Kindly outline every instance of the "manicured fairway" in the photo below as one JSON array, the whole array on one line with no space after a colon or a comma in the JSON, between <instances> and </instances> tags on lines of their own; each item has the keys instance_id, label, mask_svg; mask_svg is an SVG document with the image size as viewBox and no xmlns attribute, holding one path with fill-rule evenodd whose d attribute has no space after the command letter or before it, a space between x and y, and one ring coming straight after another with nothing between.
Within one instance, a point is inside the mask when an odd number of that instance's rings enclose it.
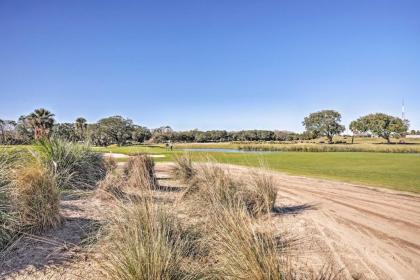
<instances>
[{"instance_id":1,"label":"manicured fairway","mask_svg":"<svg viewBox=\"0 0 420 280\"><path fill-rule=\"evenodd\" d=\"M220 162L248 166L259 166L262 161L270 169L297 175L302 175L313 177L325 178L382 187L399 190L420 193L420 154L380 153L356 152L277 152L257 154L253 153L214 153L192 152L194 159L199 160L208 155ZM182 153L182 150L167 151L163 148L158 146L129 146L123 147L94 148L105 153L111 151L116 153L133 154L141 152L153 154L164 154L165 158L156 158L156 161L170 161L173 155Z\"/></svg>"},{"instance_id":2,"label":"manicured fairway","mask_svg":"<svg viewBox=\"0 0 420 280\"><path fill-rule=\"evenodd\" d=\"M120 146L98 147L93 147L94 150L99 152L106 153L112 152L113 153L117 153L129 155L134 155L138 153L157 154L172 155L173 152L167 150L161 146L157 145L134 145L132 146Z\"/></svg>"},{"instance_id":3,"label":"manicured fairway","mask_svg":"<svg viewBox=\"0 0 420 280\"><path fill-rule=\"evenodd\" d=\"M393 189L420 193L420 154L404 154L372 153L360 152L356 153L348 152L321 153L317 152L313 153L305 152L277 152L279 153L255 154L219 154L213 153L212 156L219 162L251 166L257 166L262 162L271 169L286 172L292 174L323 178L328 178L350 182L385 187Z\"/></svg>"},{"instance_id":4,"label":"manicured fairway","mask_svg":"<svg viewBox=\"0 0 420 280\"><path fill-rule=\"evenodd\" d=\"M236 164L247 166L259 166L262 161L270 169L298 175L339 180L347 182L358 183L367 185L384 187L399 190L420 193L420 154L380 153L358 152L277 152L256 154L252 153L214 153L192 152L193 156L195 160L202 160L204 156L210 156L222 163ZM175 154L182 154L183 150L168 151L161 146L135 145L137 146L111 147L93 147L97 152L109 152L126 154L131 155L138 153L160 154L166 156L162 158L155 158L156 161L170 161Z\"/></svg>"}]
</instances>

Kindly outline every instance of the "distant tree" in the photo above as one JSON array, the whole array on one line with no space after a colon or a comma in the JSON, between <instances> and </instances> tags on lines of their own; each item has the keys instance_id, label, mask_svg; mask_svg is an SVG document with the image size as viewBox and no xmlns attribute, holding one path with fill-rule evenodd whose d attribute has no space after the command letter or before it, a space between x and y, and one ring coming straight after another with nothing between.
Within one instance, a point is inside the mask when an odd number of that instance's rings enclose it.
<instances>
[{"instance_id":1,"label":"distant tree","mask_svg":"<svg viewBox=\"0 0 420 280\"><path fill-rule=\"evenodd\" d=\"M53 117L55 116L48 110L41 108L37 109L32 113L26 117L27 120L32 127L34 132L34 136L35 140L43 138L48 138L49 136L50 130L53 126L55 121Z\"/></svg>"},{"instance_id":2,"label":"distant tree","mask_svg":"<svg viewBox=\"0 0 420 280\"><path fill-rule=\"evenodd\" d=\"M341 116L339 112L332 110L323 110L318 112L312 113L307 117L306 116L303 122L302 122L306 129L306 131L314 136L314 138L321 136L327 136L329 143L332 143L333 136L341 133L345 130L344 126L340 124L341 120Z\"/></svg>"},{"instance_id":3,"label":"distant tree","mask_svg":"<svg viewBox=\"0 0 420 280\"><path fill-rule=\"evenodd\" d=\"M173 131L173 129L169 126L161 126L163 127L156 128L152 130L152 134L165 134L172 133Z\"/></svg>"},{"instance_id":4,"label":"distant tree","mask_svg":"<svg viewBox=\"0 0 420 280\"><path fill-rule=\"evenodd\" d=\"M149 129L145 127L136 125L134 125L133 128L131 137L133 141L142 143L143 142L149 140L151 137L151 133Z\"/></svg>"},{"instance_id":5,"label":"distant tree","mask_svg":"<svg viewBox=\"0 0 420 280\"><path fill-rule=\"evenodd\" d=\"M376 113L363 116L356 120L351 122L350 126L350 130L354 133L364 133L368 132L379 137L381 137L387 140L387 143L391 143L390 138L392 136L398 137L406 133L408 129L409 125L408 121L400 119L400 118L381 113Z\"/></svg>"},{"instance_id":6,"label":"distant tree","mask_svg":"<svg viewBox=\"0 0 420 280\"><path fill-rule=\"evenodd\" d=\"M197 136L200 132L196 129L193 130L185 131L179 133L178 136L178 141L185 142L198 142L197 140Z\"/></svg>"},{"instance_id":7,"label":"distant tree","mask_svg":"<svg viewBox=\"0 0 420 280\"><path fill-rule=\"evenodd\" d=\"M173 129L169 126L161 126L163 127L156 128L151 131L152 135L152 141L155 142L159 143L166 142L173 139L174 137L174 133Z\"/></svg>"},{"instance_id":8,"label":"distant tree","mask_svg":"<svg viewBox=\"0 0 420 280\"><path fill-rule=\"evenodd\" d=\"M11 120L4 120L0 119L0 143L3 144L14 144L16 141L16 127L17 123L15 121Z\"/></svg>"},{"instance_id":9,"label":"distant tree","mask_svg":"<svg viewBox=\"0 0 420 280\"><path fill-rule=\"evenodd\" d=\"M82 117L80 117L76 119L74 124L74 128L79 139L80 140L84 140L86 137L86 133L88 125L86 119Z\"/></svg>"},{"instance_id":10,"label":"distant tree","mask_svg":"<svg viewBox=\"0 0 420 280\"><path fill-rule=\"evenodd\" d=\"M134 126L132 120L124 118L120 116L113 116L99 120L96 124L91 126L90 131L90 137L93 143L97 145L107 145L114 144L123 145L127 143L127 141L131 139Z\"/></svg>"},{"instance_id":11,"label":"distant tree","mask_svg":"<svg viewBox=\"0 0 420 280\"><path fill-rule=\"evenodd\" d=\"M27 121L27 116L21 115L18 120L17 124L15 128L17 136L18 142L23 144L27 144L33 141L34 139L34 131L32 126L30 125L28 119Z\"/></svg>"},{"instance_id":12,"label":"distant tree","mask_svg":"<svg viewBox=\"0 0 420 280\"><path fill-rule=\"evenodd\" d=\"M69 141L75 141L79 140L79 136L76 131L74 127L74 124L70 123L59 123L54 125L52 128L52 137L57 138L58 138Z\"/></svg>"},{"instance_id":13,"label":"distant tree","mask_svg":"<svg viewBox=\"0 0 420 280\"><path fill-rule=\"evenodd\" d=\"M275 140L280 141L286 141L288 140L288 136L293 132L287 131L282 130L284 131L275 130L277 131L274 131L275 136Z\"/></svg>"}]
</instances>

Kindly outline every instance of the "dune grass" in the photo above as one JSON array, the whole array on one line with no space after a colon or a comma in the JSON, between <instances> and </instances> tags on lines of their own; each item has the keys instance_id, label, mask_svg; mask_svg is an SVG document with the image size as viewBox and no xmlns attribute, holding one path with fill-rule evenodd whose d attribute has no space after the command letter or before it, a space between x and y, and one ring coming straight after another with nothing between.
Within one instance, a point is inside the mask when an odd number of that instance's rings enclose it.
<instances>
[{"instance_id":1,"label":"dune grass","mask_svg":"<svg viewBox=\"0 0 420 280\"><path fill-rule=\"evenodd\" d=\"M197 215L210 215L216 208L241 209L253 217L257 217L268 213L273 210L277 195L276 188L271 176L264 172L256 171L250 173L249 175L238 178L226 171L221 167L213 162L209 161L208 162L193 166L193 175L187 182L187 187L183 195L183 198L191 212ZM185 166L179 160L175 165ZM179 167L175 166L174 169L179 169Z\"/></svg>"},{"instance_id":2,"label":"dune grass","mask_svg":"<svg viewBox=\"0 0 420 280\"><path fill-rule=\"evenodd\" d=\"M13 232L16 221L15 217L11 214L10 191L10 185L12 178L12 169L16 164L18 158L16 154L5 150L0 147L0 252L6 247L13 238L14 233Z\"/></svg>"},{"instance_id":3,"label":"dune grass","mask_svg":"<svg viewBox=\"0 0 420 280\"><path fill-rule=\"evenodd\" d=\"M126 204L120 203L116 209L109 218L107 244L103 254L104 259L100 263L103 271L109 279L133 280L160 279L164 280L193 279L189 273L182 268L183 257L189 255L189 251L188 239L182 233L178 220L158 206L153 204L147 199L140 199Z\"/></svg>"},{"instance_id":4,"label":"dune grass","mask_svg":"<svg viewBox=\"0 0 420 280\"><path fill-rule=\"evenodd\" d=\"M188 182L189 187L185 190L181 200L176 202L178 207L167 207L154 198L154 190L148 187L150 183L142 182L145 186L136 188L138 196L134 199L116 200L116 207L108 215L101 255L98 262L107 279L168 279L244 279L271 280L318 279L311 276L306 268L300 268L296 275L289 261L287 240L275 232L275 228L266 225L271 215L265 215L263 219L249 212L250 207L255 210L255 203L260 206L261 214L266 214L273 207L276 196L273 185L268 176L262 173L252 173L246 181L226 172L217 165L211 163L188 166L188 170L194 169L193 175ZM148 170L147 161L141 160L124 172L129 179L137 169ZM183 204L187 201L192 201L193 211ZM184 161L177 161L184 168ZM187 162L191 163L190 158L186 155ZM254 189L254 191L248 191L244 189ZM260 194L266 193L267 197Z\"/></svg>"},{"instance_id":5,"label":"dune grass","mask_svg":"<svg viewBox=\"0 0 420 280\"><path fill-rule=\"evenodd\" d=\"M31 165L20 168L16 173L12 182L11 191L11 198L14 212L19 222L20 231L31 232L39 232L57 226L61 220L59 213L59 208L60 194L56 177L51 171L38 164L31 164Z\"/></svg>"},{"instance_id":6,"label":"dune grass","mask_svg":"<svg viewBox=\"0 0 420 280\"><path fill-rule=\"evenodd\" d=\"M58 139L40 141L34 148L32 152L35 157L46 167L51 169L56 175L59 187L65 189L65 188L74 189L93 189L98 181L105 177L107 169L103 157L99 154L92 151L89 145L76 144Z\"/></svg>"},{"instance_id":7,"label":"dune grass","mask_svg":"<svg viewBox=\"0 0 420 280\"><path fill-rule=\"evenodd\" d=\"M135 188L150 190L158 188L158 183L157 179L155 175L154 166L154 161L148 155L142 154L144 155L137 155L130 158L124 170L127 177L127 182L130 187Z\"/></svg>"},{"instance_id":8,"label":"dune grass","mask_svg":"<svg viewBox=\"0 0 420 280\"><path fill-rule=\"evenodd\" d=\"M55 174L49 169L46 168L36 161L18 161L13 163L7 176L7 184L3 183L0 189L0 253L7 249L11 243L24 233L37 233L56 226L61 222L61 218L59 214L59 206L60 194ZM0 168L0 173L4 173L5 170L4 165Z\"/></svg>"},{"instance_id":9,"label":"dune grass","mask_svg":"<svg viewBox=\"0 0 420 280\"><path fill-rule=\"evenodd\" d=\"M240 209L223 208L220 204L214 209L210 219L212 230L208 238L208 244L211 257L214 261L214 265L210 268L211 274L215 279L253 279L260 280L289 279L294 279L289 273L290 268L285 261L285 254L281 251L284 249L279 241L280 237L276 236L273 231L258 231L255 227L255 222L245 212Z\"/></svg>"},{"instance_id":10,"label":"dune grass","mask_svg":"<svg viewBox=\"0 0 420 280\"><path fill-rule=\"evenodd\" d=\"M105 178L97 183L97 187L96 191L99 197L103 199L107 199L122 198L124 197L123 187L127 182L125 177L122 173L117 173L109 172L105 177Z\"/></svg>"},{"instance_id":11,"label":"dune grass","mask_svg":"<svg viewBox=\"0 0 420 280\"><path fill-rule=\"evenodd\" d=\"M171 171L173 177L177 178L179 180L184 183L188 183L196 175L196 171L193 165L192 161L192 157L190 153L186 153L182 155L176 155L173 157L175 164Z\"/></svg>"},{"instance_id":12,"label":"dune grass","mask_svg":"<svg viewBox=\"0 0 420 280\"><path fill-rule=\"evenodd\" d=\"M51 141L42 141L33 147L13 148L3 148L0 152L0 251L6 250L13 241L23 234L38 233L58 225L62 221L59 212L60 192L67 188L94 188L97 181L105 176L106 170L103 160L102 155L91 151L89 147L52 139Z\"/></svg>"}]
</instances>

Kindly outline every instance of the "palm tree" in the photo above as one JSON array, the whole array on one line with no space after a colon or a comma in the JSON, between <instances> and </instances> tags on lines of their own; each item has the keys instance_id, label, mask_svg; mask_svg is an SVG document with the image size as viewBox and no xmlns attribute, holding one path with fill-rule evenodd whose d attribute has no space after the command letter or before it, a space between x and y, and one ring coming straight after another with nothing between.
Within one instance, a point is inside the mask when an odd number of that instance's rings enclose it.
<instances>
[{"instance_id":1,"label":"palm tree","mask_svg":"<svg viewBox=\"0 0 420 280\"><path fill-rule=\"evenodd\" d=\"M38 109L34 110L35 111L26 117L26 118L33 129L34 131L34 136L35 140L48 137L49 135L50 130L54 124L55 120L54 119L54 114L47 110L42 108Z\"/></svg>"},{"instance_id":2,"label":"palm tree","mask_svg":"<svg viewBox=\"0 0 420 280\"><path fill-rule=\"evenodd\" d=\"M75 120L75 127L77 134L81 137L79 138L84 139L84 135L87 128L87 120L85 118L81 117L80 117Z\"/></svg>"}]
</instances>

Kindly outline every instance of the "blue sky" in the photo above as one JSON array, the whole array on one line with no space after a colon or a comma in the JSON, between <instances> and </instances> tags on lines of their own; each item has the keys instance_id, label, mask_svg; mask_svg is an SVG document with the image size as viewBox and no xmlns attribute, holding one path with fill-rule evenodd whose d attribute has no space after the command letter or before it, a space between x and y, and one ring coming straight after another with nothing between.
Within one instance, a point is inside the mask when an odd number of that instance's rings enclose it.
<instances>
[{"instance_id":1,"label":"blue sky","mask_svg":"<svg viewBox=\"0 0 420 280\"><path fill-rule=\"evenodd\" d=\"M364 114L378 111L401 116L401 100L405 99L407 116L411 122L411 128L420 129L420 1L388 0L298 1L197 0L183 1L121 1L85 0L59 1L0 0L0 118L13 119L38 107L44 107L54 112L58 121L71 121L82 115L92 122L106 116L119 114L149 127L169 125L176 129L284 129L302 131L301 123L305 115L321 109L335 109L342 113L344 124Z\"/></svg>"}]
</instances>

